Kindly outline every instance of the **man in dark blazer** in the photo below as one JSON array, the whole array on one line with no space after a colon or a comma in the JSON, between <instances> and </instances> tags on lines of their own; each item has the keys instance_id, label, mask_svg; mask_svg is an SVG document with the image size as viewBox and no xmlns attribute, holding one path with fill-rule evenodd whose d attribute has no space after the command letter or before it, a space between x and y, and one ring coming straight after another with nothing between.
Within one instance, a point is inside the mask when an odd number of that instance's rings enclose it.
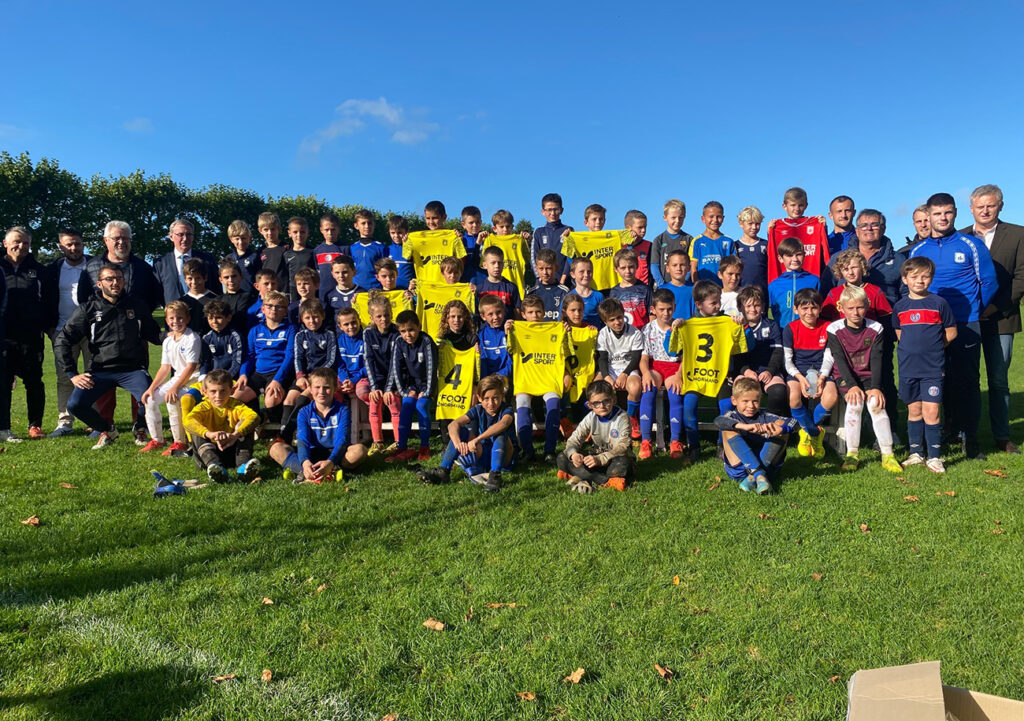
<instances>
[{"instance_id":1,"label":"man in dark blazer","mask_svg":"<svg viewBox=\"0 0 1024 721\"><path fill-rule=\"evenodd\" d=\"M218 262L211 254L192 248L194 239L194 227L188 220L178 219L171 223L169 230L169 236L174 249L155 260L153 267L162 288L164 306L189 292L182 273L183 263L192 258L201 259L206 267L207 279L207 288L217 294L222 292L218 277Z\"/></svg>"},{"instance_id":2,"label":"man in dark blazer","mask_svg":"<svg viewBox=\"0 0 1024 721\"><path fill-rule=\"evenodd\" d=\"M981 335L989 388L989 413L992 432L997 450L1010 453L1021 453L1010 440L1009 410L1010 398L1008 371L1011 362L1014 335L1022 330L1020 304L1024 291L1024 226L1003 222L998 218L1003 206L1003 193L997 185L986 184L975 189L970 195L970 209L975 222L960 232L974 236L985 243L990 252L998 280L998 289L988 307L981 313Z\"/></svg>"}]
</instances>

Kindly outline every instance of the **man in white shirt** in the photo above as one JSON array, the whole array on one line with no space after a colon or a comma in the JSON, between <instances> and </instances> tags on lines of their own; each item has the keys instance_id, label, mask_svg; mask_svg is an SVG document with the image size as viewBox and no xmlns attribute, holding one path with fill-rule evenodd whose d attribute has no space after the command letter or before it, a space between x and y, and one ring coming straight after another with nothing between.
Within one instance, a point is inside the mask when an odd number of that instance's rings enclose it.
<instances>
[{"instance_id":1,"label":"man in white shirt","mask_svg":"<svg viewBox=\"0 0 1024 721\"><path fill-rule=\"evenodd\" d=\"M89 256L84 253L84 246L81 232L73 228L61 228L58 232L58 247L63 255L45 268L44 284L48 286L49 291L45 296L50 304L47 310L47 333L52 341L78 306L78 285ZM57 379L58 425L48 436L53 438L72 434L73 417L67 409L67 402L74 387L65 374L59 372L58 366ZM71 348L76 366L80 357L84 358L83 369L88 368L91 361L87 338Z\"/></svg>"}]
</instances>

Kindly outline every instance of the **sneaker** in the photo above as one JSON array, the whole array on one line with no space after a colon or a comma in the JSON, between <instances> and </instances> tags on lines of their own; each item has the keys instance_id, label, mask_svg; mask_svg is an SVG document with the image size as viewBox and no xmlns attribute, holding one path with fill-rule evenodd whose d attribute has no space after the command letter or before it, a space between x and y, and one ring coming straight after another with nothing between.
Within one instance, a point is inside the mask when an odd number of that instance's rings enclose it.
<instances>
[{"instance_id":1,"label":"sneaker","mask_svg":"<svg viewBox=\"0 0 1024 721\"><path fill-rule=\"evenodd\" d=\"M175 455L175 457L180 457L174 452L187 451L188 449L187 445L181 442L175 441L165 450L163 451L162 456L168 456Z\"/></svg>"},{"instance_id":2,"label":"sneaker","mask_svg":"<svg viewBox=\"0 0 1024 721\"><path fill-rule=\"evenodd\" d=\"M99 438L102 432L98 430L92 430L88 432L87 439L91 440L95 440Z\"/></svg>"},{"instance_id":3,"label":"sneaker","mask_svg":"<svg viewBox=\"0 0 1024 721\"><path fill-rule=\"evenodd\" d=\"M385 462L391 463L398 462L405 462L415 460L417 456L417 451L410 449L403 450L399 450L393 454L385 458Z\"/></svg>"},{"instance_id":4,"label":"sneaker","mask_svg":"<svg viewBox=\"0 0 1024 721\"><path fill-rule=\"evenodd\" d=\"M92 450L99 450L112 444L118 437L118 431L112 429L106 432L100 432L96 444L92 446Z\"/></svg>"},{"instance_id":5,"label":"sneaker","mask_svg":"<svg viewBox=\"0 0 1024 721\"><path fill-rule=\"evenodd\" d=\"M902 463L902 467L906 468L911 466L925 464L926 462L925 458L921 455L917 453L913 453Z\"/></svg>"},{"instance_id":6,"label":"sneaker","mask_svg":"<svg viewBox=\"0 0 1024 721\"><path fill-rule=\"evenodd\" d=\"M71 424L60 424L47 436L50 438L57 438L67 436L73 434L73 428Z\"/></svg>"},{"instance_id":7,"label":"sneaker","mask_svg":"<svg viewBox=\"0 0 1024 721\"><path fill-rule=\"evenodd\" d=\"M945 473L944 463L941 458L929 458L925 463L926 467L931 471L939 474Z\"/></svg>"},{"instance_id":8,"label":"sneaker","mask_svg":"<svg viewBox=\"0 0 1024 721\"><path fill-rule=\"evenodd\" d=\"M386 456L398 452L399 447L397 442L393 442L385 447L381 453Z\"/></svg>"},{"instance_id":9,"label":"sneaker","mask_svg":"<svg viewBox=\"0 0 1024 721\"><path fill-rule=\"evenodd\" d=\"M421 462L429 460L431 453L429 446L419 446L418 454L417 452L416 457L416 461Z\"/></svg>"},{"instance_id":10,"label":"sneaker","mask_svg":"<svg viewBox=\"0 0 1024 721\"><path fill-rule=\"evenodd\" d=\"M434 468L423 471L417 472L417 479L426 484L437 484L448 483L450 480L450 471L439 466Z\"/></svg>"},{"instance_id":11,"label":"sneaker","mask_svg":"<svg viewBox=\"0 0 1024 721\"><path fill-rule=\"evenodd\" d=\"M207 468L207 475L211 482L221 484L227 482L228 478L227 473L223 467L214 463Z\"/></svg>"},{"instance_id":12,"label":"sneaker","mask_svg":"<svg viewBox=\"0 0 1024 721\"><path fill-rule=\"evenodd\" d=\"M893 454L883 454L881 462L883 470L893 473L899 473L902 471L902 467Z\"/></svg>"},{"instance_id":13,"label":"sneaker","mask_svg":"<svg viewBox=\"0 0 1024 721\"><path fill-rule=\"evenodd\" d=\"M699 447L696 446L688 448L687 455L685 463L687 465L692 465L698 463L699 459Z\"/></svg>"},{"instance_id":14,"label":"sneaker","mask_svg":"<svg viewBox=\"0 0 1024 721\"><path fill-rule=\"evenodd\" d=\"M282 473L283 480L290 481L296 484L301 483L302 481L295 472L290 469L285 468Z\"/></svg>"},{"instance_id":15,"label":"sneaker","mask_svg":"<svg viewBox=\"0 0 1024 721\"><path fill-rule=\"evenodd\" d=\"M976 438L969 439L965 438L962 444L962 450L968 461L969 460L977 460L984 461L988 459L987 455L980 450L980 447Z\"/></svg>"},{"instance_id":16,"label":"sneaker","mask_svg":"<svg viewBox=\"0 0 1024 721\"><path fill-rule=\"evenodd\" d=\"M859 457L857 453L847 453L841 466L842 471L856 471L859 466Z\"/></svg>"},{"instance_id":17,"label":"sneaker","mask_svg":"<svg viewBox=\"0 0 1024 721\"><path fill-rule=\"evenodd\" d=\"M154 439L150 439L138 452L142 453L150 452L157 449L165 447L165 442Z\"/></svg>"},{"instance_id":18,"label":"sneaker","mask_svg":"<svg viewBox=\"0 0 1024 721\"><path fill-rule=\"evenodd\" d=\"M547 453L543 458L543 465L555 466L557 463L557 456L553 453Z\"/></svg>"},{"instance_id":19,"label":"sneaker","mask_svg":"<svg viewBox=\"0 0 1024 721\"><path fill-rule=\"evenodd\" d=\"M385 444L382 442L373 442L370 447L368 451L368 457L374 457L383 453L385 449Z\"/></svg>"},{"instance_id":20,"label":"sneaker","mask_svg":"<svg viewBox=\"0 0 1024 721\"><path fill-rule=\"evenodd\" d=\"M759 474L756 478L756 493L759 495L766 495L772 492L773 488L766 476Z\"/></svg>"},{"instance_id":21,"label":"sneaker","mask_svg":"<svg viewBox=\"0 0 1024 721\"><path fill-rule=\"evenodd\" d=\"M12 431L8 430L0 430L0 442L13 443L18 443L22 442L22 439L18 438Z\"/></svg>"},{"instance_id":22,"label":"sneaker","mask_svg":"<svg viewBox=\"0 0 1024 721\"><path fill-rule=\"evenodd\" d=\"M140 427L134 427L132 431L134 438L135 445L142 447L146 445L150 439L148 433L147 429Z\"/></svg>"},{"instance_id":23,"label":"sneaker","mask_svg":"<svg viewBox=\"0 0 1024 721\"><path fill-rule=\"evenodd\" d=\"M800 428L798 432L798 444L797 448L799 456L806 457L811 456L813 453L811 442L811 438L804 429Z\"/></svg>"},{"instance_id":24,"label":"sneaker","mask_svg":"<svg viewBox=\"0 0 1024 721\"><path fill-rule=\"evenodd\" d=\"M559 427L561 434L564 439L568 439L572 434L576 427L568 418L562 418L559 423Z\"/></svg>"},{"instance_id":25,"label":"sneaker","mask_svg":"<svg viewBox=\"0 0 1024 721\"><path fill-rule=\"evenodd\" d=\"M673 440L670 444L669 450L669 454L670 458L675 459L679 459L683 457L684 453L684 447L680 441Z\"/></svg>"},{"instance_id":26,"label":"sneaker","mask_svg":"<svg viewBox=\"0 0 1024 721\"><path fill-rule=\"evenodd\" d=\"M744 492L750 492L755 490L756 486L756 482L753 476L749 475L738 484L739 489Z\"/></svg>"},{"instance_id":27,"label":"sneaker","mask_svg":"<svg viewBox=\"0 0 1024 721\"><path fill-rule=\"evenodd\" d=\"M603 487L625 492L626 488L626 479L622 477L610 477Z\"/></svg>"},{"instance_id":28,"label":"sneaker","mask_svg":"<svg viewBox=\"0 0 1024 721\"><path fill-rule=\"evenodd\" d=\"M258 459L252 458L247 462L239 466L237 470L237 475L240 480L247 483L252 483L260 479L262 470L261 465Z\"/></svg>"},{"instance_id":29,"label":"sneaker","mask_svg":"<svg viewBox=\"0 0 1024 721\"><path fill-rule=\"evenodd\" d=\"M39 426L30 426L29 431L29 438L32 440L38 440L42 439L47 436Z\"/></svg>"},{"instance_id":30,"label":"sneaker","mask_svg":"<svg viewBox=\"0 0 1024 721\"><path fill-rule=\"evenodd\" d=\"M637 456L639 460L645 460L651 458L652 454L652 449L650 440L642 440L640 444L640 448Z\"/></svg>"},{"instance_id":31,"label":"sneaker","mask_svg":"<svg viewBox=\"0 0 1024 721\"><path fill-rule=\"evenodd\" d=\"M483 483L482 490L489 493L495 493L500 491L502 484L502 475L500 471L491 471L487 476L486 483Z\"/></svg>"},{"instance_id":32,"label":"sneaker","mask_svg":"<svg viewBox=\"0 0 1024 721\"><path fill-rule=\"evenodd\" d=\"M824 430L819 426L818 429L818 435L809 437L812 450L812 455L815 457L825 457L825 451L823 443L824 437Z\"/></svg>"},{"instance_id":33,"label":"sneaker","mask_svg":"<svg viewBox=\"0 0 1024 721\"><path fill-rule=\"evenodd\" d=\"M641 432L638 419L632 416L630 417L631 435L631 440L641 440Z\"/></svg>"},{"instance_id":34,"label":"sneaker","mask_svg":"<svg viewBox=\"0 0 1024 721\"><path fill-rule=\"evenodd\" d=\"M572 476L568 473L559 469L557 472L557 478L560 480L569 480Z\"/></svg>"}]
</instances>

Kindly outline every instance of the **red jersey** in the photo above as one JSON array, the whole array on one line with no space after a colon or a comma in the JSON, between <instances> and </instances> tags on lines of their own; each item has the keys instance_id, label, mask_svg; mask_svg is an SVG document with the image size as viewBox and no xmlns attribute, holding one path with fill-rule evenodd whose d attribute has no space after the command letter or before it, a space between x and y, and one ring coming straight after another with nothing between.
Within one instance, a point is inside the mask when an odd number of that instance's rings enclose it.
<instances>
[{"instance_id":1,"label":"red jersey","mask_svg":"<svg viewBox=\"0 0 1024 721\"><path fill-rule=\"evenodd\" d=\"M650 287L650 273L649 268L651 251L652 245L651 241L641 239L630 245L623 246L633 250L637 254L638 268L636 274L636 279L641 283Z\"/></svg>"},{"instance_id":2,"label":"red jersey","mask_svg":"<svg viewBox=\"0 0 1024 721\"><path fill-rule=\"evenodd\" d=\"M798 239L804 245L805 251L804 270L818 277L825 271L831 272L827 268L830 257L827 234L825 225L816 216L807 216L799 218L777 218L769 230L767 251L768 261L768 282L770 283L786 270L778 259L777 246L783 240L790 237Z\"/></svg>"},{"instance_id":3,"label":"red jersey","mask_svg":"<svg viewBox=\"0 0 1024 721\"><path fill-rule=\"evenodd\" d=\"M861 286L866 293L868 300L868 306L866 310L866 317L871 320L878 321L892 314L891 306L881 289L876 285L866 282ZM820 317L832 321L844 317L838 306L839 298L845 285L840 285L831 289L823 302Z\"/></svg>"}]
</instances>

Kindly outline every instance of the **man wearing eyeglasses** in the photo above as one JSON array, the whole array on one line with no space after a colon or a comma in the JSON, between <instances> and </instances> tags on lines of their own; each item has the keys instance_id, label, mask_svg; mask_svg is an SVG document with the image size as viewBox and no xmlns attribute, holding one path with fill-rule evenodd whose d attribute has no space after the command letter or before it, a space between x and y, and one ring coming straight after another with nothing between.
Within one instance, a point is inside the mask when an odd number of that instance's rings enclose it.
<instances>
[{"instance_id":1,"label":"man wearing eyeglasses","mask_svg":"<svg viewBox=\"0 0 1024 721\"><path fill-rule=\"evenodd\" d=\"M216 259L208 253L193 247L195 236L194 226L187 220L179 219L170 224L168 235L173 246L172 250L155 260L153 266L156 275L160 282L162 290L162 305L166 305L188 293L189 289L185 282L183 271L184 263L193 258L203 261L205 266L208 288L216 294L221 294L221 288L218 281L219 271Z\"/></svg>"},{"instance_id":2,"label":"man wearing eyeglasses","mask_svg":"<svg viewBox=\"0 0 1024 721\"><path fill-rule=\"evenodd\" d=\"M160 331L152 316L152 310L142 299L126 294L124 271L116 264L106 264L97 272L98 292L77 307L54 341L54 350L60 371L66 375L74 387L66 408L77 418L100 433L93 450L99 450L113 443L119 437L116 428L95 409L94 405L102 396L118 387L128 390L138 402L152 382L148 372L148 343L160 344ZM82 339L87 339L91 360L88 368L79 374L72 350Z\"/></svg>"},{"instance_id":3,"label":"man wearing eyeglasses","mask_svg":"<svg viewBox=\"0 0 1024 721\"><path fill-rule=\"evenodd\" d=\"M869 268L866 280L880 288L892 306L902 297L901 289L902 285L900 270L902 263L906 260L906 256L895 250L892 241L885 235L886 219L880 211L873 209L865 209L858 214L855 225L855 239L851 241L850 247L857 249L867 260Z\"/></svg>"}]
</instances>

